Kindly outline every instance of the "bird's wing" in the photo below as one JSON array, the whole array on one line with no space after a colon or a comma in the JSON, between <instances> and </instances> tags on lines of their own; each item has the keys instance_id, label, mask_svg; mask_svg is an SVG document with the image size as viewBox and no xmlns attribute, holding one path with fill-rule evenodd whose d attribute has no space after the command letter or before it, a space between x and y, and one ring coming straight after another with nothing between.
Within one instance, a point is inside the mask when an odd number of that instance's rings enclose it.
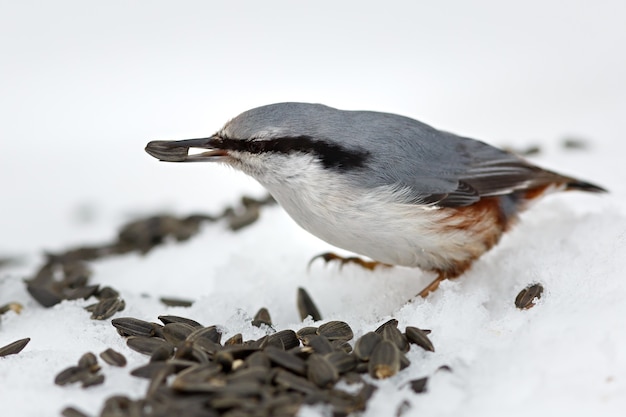
<instances>
[{"instance_id":1,"label":"bird's wing","mask_svg":"<svg viewBox=\"0 0 626 417\"><path fill-rule=\"evenodd\" d=\"M388 166L378 172L392 173L382 180L388 185L395 184L405 191L412 202L423 204L431 204L443 207L454 207L471 205L484 197L503 195L560 182L566 182L572 179L540 168L511 153L491 146L483 142L458 136L430 128L425 131L424 126L420 126L418 141L414 139L403 141L403 155L414 155L413 159L403 158L398 154L394 160L378 161Z\"/></svg>"}]
</instances>

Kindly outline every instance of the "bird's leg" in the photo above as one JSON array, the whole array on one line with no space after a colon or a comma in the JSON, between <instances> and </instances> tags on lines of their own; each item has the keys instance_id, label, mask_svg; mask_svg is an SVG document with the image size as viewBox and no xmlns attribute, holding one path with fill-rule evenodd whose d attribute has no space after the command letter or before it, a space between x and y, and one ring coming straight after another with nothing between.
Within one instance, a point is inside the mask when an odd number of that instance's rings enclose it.
<instances>
[{"instance_id":1,"label":"bird's leg","mask_svg":"<svg viewBox=\"0 0 626 417\"><path fill-rule=\"evenodd\" d=\"M438 289L439 285L443 281L448 278L441 272L439 272L437 278L434 280L418 293L418 296L425 298L432 292L433 292Z\"/></svg>"},{"instance_id":2,"label":"bird's leg","mask_svg":"<svg viewBox=\"0 0 626 417\"><path fill-rule=\"evenodd\" d=\"M309 263L309 267L315 260L319 258L323 259L327 263L334 261L338 261L340 264L340 268L347 264L355 264L359 265L364 268L369 270L373 270L379 266L388 267L392 266L387 264L375 261L370 261L366 260L356 257L343 257L331 252L327 252L313 257Z\"/></svg>"}]
</instances>

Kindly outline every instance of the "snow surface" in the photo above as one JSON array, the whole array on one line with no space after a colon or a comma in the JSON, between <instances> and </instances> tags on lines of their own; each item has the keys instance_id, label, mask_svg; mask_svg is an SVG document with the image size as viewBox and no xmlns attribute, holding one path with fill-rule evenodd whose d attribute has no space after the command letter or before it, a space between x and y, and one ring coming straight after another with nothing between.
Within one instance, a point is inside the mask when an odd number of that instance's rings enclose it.
<instances>
[{"instance_id":1,"label":"snow surface","mask_svg":"<svg viewBox=\"0 0 626 417\"><path fill-rule=\"evenodd\" d=\"M251 315L265 305L278 328L299 328L295 302L296 288L305 286L327 320L346 320L359 336L394 316L401 324L429 328L436 352L410 351L410 368L381 383L364 416L393 416L403 400L412 404L405 416L623 415L626 405L626 192L624 166L626 119L626 4L622 1L527 1L518 5L498 1L402 2L278 2L36 2L0 2L0 115L0 190L0 256L17 257L19 263L0 269L0 305L15 300L26 306L21 314L7 313L0 318L0 347L25 336L33 339L21 353L0 359L0 414L26 416L56 415L69 404L96 416L105 398L120 393L136 398L145 392L147 382L127 375L146 358L128 349L108 321L91 321L82 308L91 301L67 301L47 310L30 298L22 282L41 263L41 253L113 239L117 228L132 217L157 213L218 212L244 194L263 196L263 189L244 175L220 166L158 163L142 151L147 140L201 137L216 131L230 117L257 105L290 100L320 102L340 108L388 111L415 117L441 128L501 145L524 146L539 144L543 151L533 162L605 186L612 192L605 196L571 193L549 196L524 215L521 223L459 280L446 283L429 299L405 303L433 277L417 270L399 268L367 272L351 266L306 266L311 256L332 248L298 228L279 207L266 208L257 224L234 234L221 223L206 226L193 240L158 247L145 256L130 255L93 262L93 282L120 289L128 308L118 315L154 320L161 314L175 314L226 327L225 337L241 331L246 339L261 337L262 331L250 325ZM98 353L109 347L124 353L130 364L121 369L104 365L105 384L87 389L54 386L53 377L87 351ZM533 281L542 283L546 290L537 306L525 312L512 304L517 292ZM426 394L416 395L401 386L408 380L428 375L445 363L454 371L434 373ZM157 300L161 295L196 299L191 308L167 308ZM560 140L569 134L587 139L588 150L564 150ZM302 417L323 415L318 407L301 410Z\"/></svg>"}]
</instances>

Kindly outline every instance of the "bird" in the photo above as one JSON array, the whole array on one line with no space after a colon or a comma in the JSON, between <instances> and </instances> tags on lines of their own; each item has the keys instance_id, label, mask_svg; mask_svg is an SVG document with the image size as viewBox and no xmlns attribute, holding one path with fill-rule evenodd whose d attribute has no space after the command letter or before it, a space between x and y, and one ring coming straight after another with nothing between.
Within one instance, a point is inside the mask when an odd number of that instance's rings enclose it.
<instances>
[{"instance_id":1,"label":"bird","mask_svg":"<svg viewBox=\"0 0 626 417\"><path fill-rule=\"evenodd\" d=\"M503 150L481 141L456 135L402 115L371 111L340 110L322 104L283 102L250 109L232 119L213 135L204 138L148 142L145 149L152 157L169 162L220 162L239 170L257 180L302 228L332 245L371 259L367 261L357 257L343 258L331 252L321 255L327 261L355 262L371 270L379 265L414 267L434 273L437 277L417 295L424 297L437 289L442 280L458 278L482 255L496 245L504 233L517 223L520 213L534 201L552 192L573 190L597 193L607 192L604 188L579 179L544 169L509 151ZM189 154L189 148L200 149L201 153Z\"/></svg>"}]
</instances>

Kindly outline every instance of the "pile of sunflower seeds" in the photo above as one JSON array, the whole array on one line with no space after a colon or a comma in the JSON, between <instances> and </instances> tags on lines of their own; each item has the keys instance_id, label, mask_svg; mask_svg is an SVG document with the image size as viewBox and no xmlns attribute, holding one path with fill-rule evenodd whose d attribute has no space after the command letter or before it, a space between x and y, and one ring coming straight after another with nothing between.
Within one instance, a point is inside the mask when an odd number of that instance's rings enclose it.
<instances>
[{"instance_id":1,"label":"pile of sunflower seeds","mask_svg":"<svg viewBox=\"0 0 626 417\"><path fill-rule=\"evenodd\" d=\"M394 375L411 364L405 355L414 344L428 351L435 351L427 331L408 325L402 333L396 319L391 319L375 330L365 334L352 344L353 332L347 322L330 321L317 327L306 326L296 332L290 329L275 331L267 308L260 308L251 324L266 330L268 334L257 340L244 340L239 333L222 342L222 328L215 325L205 326L192 319L178 316L159 316L160 323L126 317L113 319L112 324L126 341L129 348L151 357L148 363L131 371L131 375L150 380L145 398L135 400L122 396L110 397L104 405L99 417L148 416L169 416L179 414L187 416L295 416L303 404L323 404L331 409L333 416L344 416L364 410L376 387L363 373L374 379L384 379ZM76 366L63 370L54 381L59 384L75 382L91 385L99 368L93 354L87 353ZM314 311L320 315L305 289L298 289L298 301L301 315ZM122 367L126 362L121 354L108 350L100 355L106 362ZM425 392L427 377L408 382L415 392ZM71 406L62 411L65 417L86 416ZM339 382L349 385L359 384L351 393L336 387Z\"/></svg>"},{"instance_id":2,"label":"pile of sunflower seeds","mask_svg":"<svg viewBox=\"0 0 626 417\"><path fill-rule=\"evenodd\" d=\"M196 214L179 218L169 215L157 215L130 222L121 227L116 241L96 246L85 246L71 249L59 254L48 254L44 264L31 279L25 280L28 291L35 300L45 307L50 307L64 300L86 299L94 295L101 301L96 305L89 306L87 310L92 313L91 318L100 320L105 319L124 309L124 302L116 291L109 287L101 288L96 284L88 284L92 273L85 261L133 252L146 253L169 239L183 242L199 232L202 222L214 222L222 219L226 220L230 229L236 231L253 223L259 218L261 208L276 203L270 195L261 200L243 196L239 205L228 207L218 216L202 214ZM167 305L189 306L190 301L164 298L163 303Z\"/></svg>"}]
</instances>

